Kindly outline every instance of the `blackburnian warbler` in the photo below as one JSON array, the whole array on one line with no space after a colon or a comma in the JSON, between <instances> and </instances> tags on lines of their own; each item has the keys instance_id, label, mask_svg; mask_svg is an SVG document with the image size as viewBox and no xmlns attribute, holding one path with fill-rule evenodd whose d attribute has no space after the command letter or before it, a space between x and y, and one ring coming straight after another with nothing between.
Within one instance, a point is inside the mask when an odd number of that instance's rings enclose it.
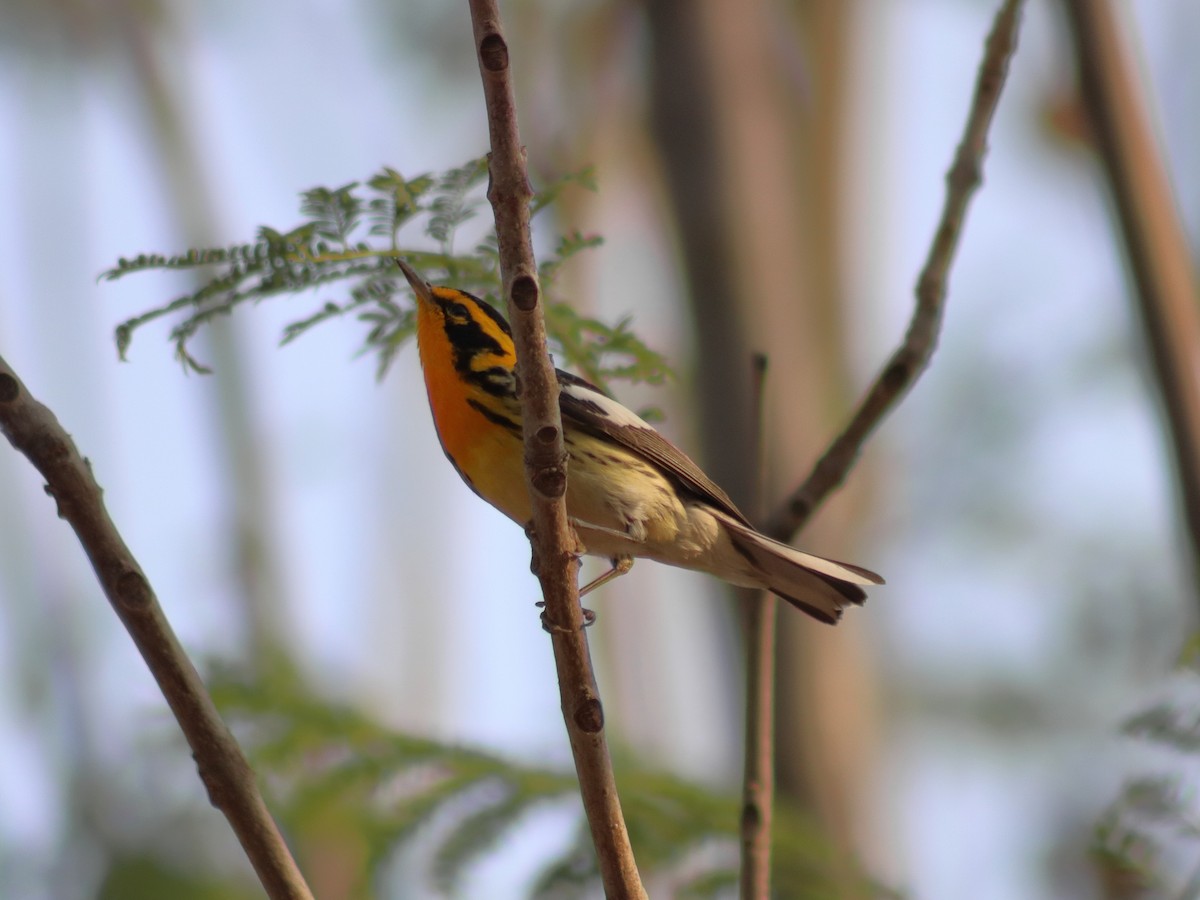
<instances>
[{"instance_id":1,"label":"blackburnian warbler","mask_svg":"<svg viewBox=\"0 0 1200 900\"><path fill-rule=\"evenodd\" d=\"M712 574L734 585L768 590L822 622L835 623L848 604L861 604L866 596L860 585L884 583L879 576L863 568L810 555L756 532L723 490L689 458L641 418L584 380L558 369L564 439L568 455L566 505L568 517L587 554L610 558L613 567L580 591L581 595L630 569L635 556ZM472 295L453 288L428 285L407 263L397 260L417 299L417 343L434 423L445 454L469 488L521 526L532 518L524 471L521 413L517 392L515 348L508 323L491 306Z\"/></svg>"}]
</instances>

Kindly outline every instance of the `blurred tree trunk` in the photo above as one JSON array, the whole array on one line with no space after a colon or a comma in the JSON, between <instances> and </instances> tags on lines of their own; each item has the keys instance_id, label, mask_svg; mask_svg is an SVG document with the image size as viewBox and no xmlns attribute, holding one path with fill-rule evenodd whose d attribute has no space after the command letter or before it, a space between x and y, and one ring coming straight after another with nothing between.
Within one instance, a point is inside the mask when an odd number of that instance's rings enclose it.
<instances>
[{"instance_id":1,"label":"blurred tree trunk","mask_svg":"<svg viewBox=\"0 0 1200 900\"><path fill-rule=\"evenodd\" d=\"M264 445L249 390L246 355L240 344L241 323L230 318L214 320L200 337L212 359L213 448L225 471L220 483L229 485L224 501L229 521L228 533L233 579L245 620L245 660L257 665L279 649L282 638L284 582L275 535ZM165 36L179 46L186 42L185 21L165 19L151 26L128 2L113 5L113 19L120 27L121 47L130 62L148 133L154 140L164 189L189 247L219 244L215 198L219 196L205 167L182 96L185 83L179 80L179 73L163 65L154 40Z\"/></svg>"},{"instance_id":2,"label":"blurred tree trunk","mask_svg":"<svg viewBox=\"0 0 1200 900\"><path fill-rule=\"evenodd\" d=\"M1193 578L1200 572L1200 378L1200 318L1197 276L1168 168L1147 109L1147 87L1140 83L1134 59L1135 39L1127 36L1131 30L1115 3L1069 0L1065 6L1075 47L1082 99L1115 206L1127 263L1135 286L1134 296L1149 346L1149 355L1163 403L1183 519L1187 527Z\"/></svg>"},{"instance_id":3,"label":"blurred tree trunk","mask_svg":"<svg viewBox=\"0 0 1200 900\"><path fill-rule=\"evenodd\" d=\"M651 0L647 7L652 35L653 119L679 227L697 328L702 423L709 470L739 503L746 503L753 480L749 418L750 352L765 351L770 359L767 401L768 496L779 497L796 484L841 423L853 398L847 384L842 321L840 189L847 61L854 3L822 0L785 7L756 0L743 4ZM874 724L874 691L860 613L833 630L810 622L786 609L781 613L777 746L779 791L813 810L844 847L860 834L856 822L871 764ZM811 549L851 558L849 528L861 506L861 490L850 490L825 510L803 542Z\"/></svg>"}]
</instances>

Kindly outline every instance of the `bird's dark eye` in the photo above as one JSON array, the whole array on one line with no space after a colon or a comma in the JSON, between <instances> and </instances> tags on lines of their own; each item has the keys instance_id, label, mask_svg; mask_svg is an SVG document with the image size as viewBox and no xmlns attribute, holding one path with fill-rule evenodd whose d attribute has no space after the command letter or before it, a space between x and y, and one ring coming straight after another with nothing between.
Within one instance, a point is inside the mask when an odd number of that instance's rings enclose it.
<instances>
[{"instance_id":1,"label":"bird's dark eye","mask_svg":"<svg viewBox=\"0 0 1200 900\"><path fill-rule=\"evenodd\" d=\"M447 302L442 306L447 316L456 321L465 322L470 318L467 309L463 304L456 302Z\"/></svg>"}]
</instances>

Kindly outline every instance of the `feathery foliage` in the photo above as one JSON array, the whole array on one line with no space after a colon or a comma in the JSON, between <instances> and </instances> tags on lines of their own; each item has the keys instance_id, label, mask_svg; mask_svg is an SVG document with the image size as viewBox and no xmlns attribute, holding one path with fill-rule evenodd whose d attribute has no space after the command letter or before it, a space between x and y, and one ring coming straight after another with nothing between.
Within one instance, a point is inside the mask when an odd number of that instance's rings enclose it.
<instances>
[{"instance_id":1,"label":"feathery foliage","mask_svg":"<svg viewBox=\"0 0 1200 900\"><path fill-rule=\"evenodd\" d=\"M173 319L170 335L178 359L191 371L209 371L190 351L190 341L205 323L242 305L290 294L336 291L336 298L319 300L313 309L286 326L281 341L285 345L325 322L353 315L367 328L362 351L377 354L379 377L385 374L399 349L414 332L414 317L407 286L392 259L401 254L429 280L469 290L497 306L500 289L498 259L494 229L465 253L455 251L455 237L482 205L487 172L485 157L438 175L424 174L410 179L388 167L361 183L355 182L336 188L315 187L301 194L302 223L284 232L262 225L253 241L221 248L194 248L175 256L148 254L120 260L100 277L110 280L149 270L214 269L197 289L122 322L116 329L117 350L123 360L137 329L163 318ZM628 318L613 326L579 315L554 296L553 279L563 264L577 253L601 244L601 238L574 232L561 238L539 269L547 295L547 332L562 364L574 368L603 388L610 378L659 382L670 373L664 359L630 332ZM532 201L533 213L543 212L571 184L595 189L590 169L551 181ZM400 230L418 224L439 249L422 251L400 247Z\"/></svg>"},{"instance_id":2,"label":"feathery foliage","mask_svg":"<svg viewBox=\"0 0 1200 900\"><path fill-rule=\"evenodd\" d=\"M576 778L571 772L512 762L488 753L394 732L353 708L316 698L286 662L276 662L250 682L230 671L211 678L214 697L223 714L238 732L272 797L272 806L296 845L304 847L303 834L324 833L331 823L364 843L365 873L359 896L374 896L382 867L415 835L438 835L428 872L420 874L435 891L454 893L469 870L537 808L578 799ZM618 760L618 777L631 838L640 864L650 877L670 881L672 896L709 897L724 892L736 882L738 801L626 760ZM779 811L776 833L777 884L781 896L823 898L834 896L832 849L812 825L787 809ZM563 858L550 860L532 895L559 898L594 894L600 880L582 811L573 843ZM415 886L417 874L405 872L408 885Z\"/></svg>"},{"instance_id":3,"label":"feathery foliage","mask_svg":"<svg viewBox=\"0 0 1200 900\"><path fill-rule=\"evenodd\" d=\"M1172 680L1170 696L1127 718L1121 732L1144 743L1162 761L1153 772L1144 772L1129 779L1099 820L1095 830L1093 850L1108 872L1130 888L1129 897L1137 891L1189 897L1200 895L1200 866L1189 872L1179 872L1179 860L1200 858L1200 738L1200 635L1192 639L1181 658L1176 677Z\"/></svg>"}]
</instances>

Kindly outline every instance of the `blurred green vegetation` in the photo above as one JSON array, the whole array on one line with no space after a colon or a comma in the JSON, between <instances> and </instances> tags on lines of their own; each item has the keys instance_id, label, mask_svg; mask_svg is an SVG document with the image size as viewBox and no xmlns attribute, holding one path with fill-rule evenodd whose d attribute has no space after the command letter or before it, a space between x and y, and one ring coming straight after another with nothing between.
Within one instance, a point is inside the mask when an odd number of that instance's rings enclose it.
<instances>
[{"instance_id":1,"label":"blurred green vegetation","mask_svg":"<svg viewBox=\"0 0 1200 900\"><path fill-rule=\"evenodd\" d=\"M508 760L494 754L391 730L363 710L321 697L282 654L252 673L234 668L220 668L209 681L218 707L240 738L268 792L269 800L305 870L317 867L303 849L322 847L325 836L339 834L341 859L362 863L351 896L365 898L388 895L382 880L399 848L424 832L437 838L418 871L401 873L409 889L426 877L429 889L448 896L460 893L465 875L543 806L578 797L575 773ZM736 884L739 799L644 765L627 753L615 759L618 785L634 851L646 880L667 879L675 896L708 897L723 895ZM800 899L838 897L847 885L834 848L810 819L786 805L777 808L774 832L775 882L779 896ZM567 852L547 860L531 895L540 898L593 896L600 881L588 828L579 805L577 827ZM857 896L895 896L857 872Z\"/></svg>"}]
</instances>

